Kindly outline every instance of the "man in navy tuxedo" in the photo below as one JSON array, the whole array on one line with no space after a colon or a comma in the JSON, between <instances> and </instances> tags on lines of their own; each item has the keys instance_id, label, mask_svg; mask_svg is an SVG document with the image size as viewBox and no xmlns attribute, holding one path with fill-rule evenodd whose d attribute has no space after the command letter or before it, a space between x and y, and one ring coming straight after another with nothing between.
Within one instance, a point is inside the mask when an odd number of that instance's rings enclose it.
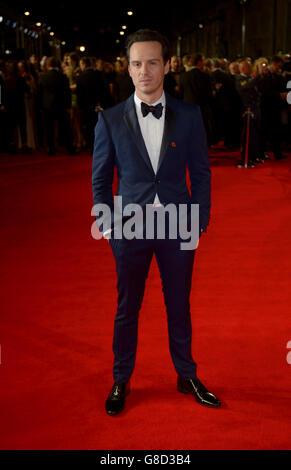
<instances>
[{"instance_id":1,"label":"man in navy tuxedo","mask_svg":"<svg viewBox=\"0 0 291 470\"><path fill-rule=\"evenodd\" d=\"M118 181L117 195L122 198L122 208L130 204L138 205L144 211L147 205L157 211L170 204L177 208L184 204L190 210L192 205L199 205L199 235L207 228L210 210L210 170L205 132L199 107L174 99L163 92L164 75L169 71L169 47L167 39L157 32L149 30L140 30L127 38L127 52L129 63L129 72L135 87L135 93L127 100L110 109L101 112L95 130L92 177L94 202L95 208L100 204L108 206L112 215L115 210L112 187L114 171L116 166ZM146 227L142 224L142 237L129 238L116 236L116 227L112 222L112 217L95 217L104 238L108 238L115 258L117 274L118 306L115 320L113 344L114 360L113 372L114 384L104 406L109 415L116 415L124 408L125 398L130 391L130 378L134 368L137 344L138 316L142 302L146 280L153 255L156 256L161 276L167 314L170 352L177 375L177 387L179 392L192 394L200 404L212 407L220 406L219 400L209 392L197 377L196 366L191 353L191 321L189 300L195 248L181 249L181 236L171 237L169 220L166 216L165 237L160 239L156 233L159 227L155 226L154 237L144 237ZM188 166L191 183L191 197L186 184L186 170ZM123 216L120 223L128 222L129 217Z\"/></svg>"}]
</instances>

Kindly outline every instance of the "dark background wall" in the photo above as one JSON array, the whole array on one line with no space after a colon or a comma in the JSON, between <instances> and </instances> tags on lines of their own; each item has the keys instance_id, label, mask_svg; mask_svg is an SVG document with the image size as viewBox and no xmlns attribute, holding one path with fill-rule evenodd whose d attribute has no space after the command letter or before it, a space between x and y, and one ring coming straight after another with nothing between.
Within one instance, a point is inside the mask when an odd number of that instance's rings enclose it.
<instances>
[{"instance_id":1,"label":"dark background wall","mask_svg":"<svg viewBox=\"0 0 291 470\"><path fill-rule=\"evenodd\" d=\"M28 18L23 16L24 10L23 2L14 0L10 2L0 2L0 15L11 17L11 23L8 27L3 20L0 24L0 40L1 56L8 49L14 53L18 49L27 58L33 51L40 55L61 55L67 50L72 51L84 42L87 54L105 56L109 59L116 59L124 45L124 37L118 36L122 24L128 24L127 34L137 29L146 27L159 30L168 36L173 46L173 52L182 55L186 53L202 52L207 56L225 56L232 58L243 55L255 57L262 56L270 56L278 51L287 52L291 50L291 0L194 0L190 1L178 0L172 3L149 0L130 1L134 15L129 18L126 13L129 7L127 2L94 2L85 0L78 6L72 2L51 0L48 4L30 0L26 2L32 13ZM39 17L46 26L50 24L56 33L52 39L45 27L38 29L32 26ZM22 25L28 27L29 33L17 30ZM13 29L10 25L17 21L17 27ZM245 35L241 32L245 24ZM37 38L33 36L33 31L38 34Z\"/></svg>"},{"instance_id":2,"label":"dark background wall","mask_svg":"<svg viewBox=\"0 0 291 470\"><path fill-rule=\"evenodd\" d=\"M175 50L179 49L179 41L181 53L196 51L201 51L207 56L228 56L232 58L241 55L246 55L256 57L264 55L269 56L278 51L291 51L291 0L247 0L244 5L240 0L219 1L215 2L205 0L202 4L189 5L187 19L185 17L185 11L178 7L173 12L173 25L177 37L173 42ZM243 44L242 26L245 18L245 44ZM199 24L204 26L199 28ZM177 39L180 35L180 41Z\"/></svg>"}]
</instances>

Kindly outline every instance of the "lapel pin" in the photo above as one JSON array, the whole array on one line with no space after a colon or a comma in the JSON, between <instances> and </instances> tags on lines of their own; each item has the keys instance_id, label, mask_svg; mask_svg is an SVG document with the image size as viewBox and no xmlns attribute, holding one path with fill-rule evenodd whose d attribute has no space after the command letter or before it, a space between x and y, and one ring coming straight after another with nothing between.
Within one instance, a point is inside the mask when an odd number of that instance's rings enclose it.
<instances>
[{"instance_id":1,"label":"lapel pin","mask_svg":"<svg viewBox=\"0 0 291 470\"><path fill-rule=\"evenodd\" d=\"M176 143L174 142L172 142L171 145L172 147L176 147Z\"/></svg>"}]
</instances>

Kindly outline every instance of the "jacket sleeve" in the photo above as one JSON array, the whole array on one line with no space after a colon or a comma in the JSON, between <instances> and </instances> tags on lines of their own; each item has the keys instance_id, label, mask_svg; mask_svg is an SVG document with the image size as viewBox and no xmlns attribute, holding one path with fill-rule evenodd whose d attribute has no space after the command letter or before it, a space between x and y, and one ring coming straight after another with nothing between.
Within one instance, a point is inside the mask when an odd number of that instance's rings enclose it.
<instances>
[{"instance_id":1,"label":"jacket sleeve","mask_svg":"<svg viewBox=\"0 0 291 470\"><path fill-rule=\"evenodd\" d=\"M206 134L200 109L197 105L197 111L194 120L193 138L189 155L188 166L191 185L191 204L199 204L199 219L200 229L206 231L210 216L211 198L211 173L210 169Z\"/></svg>"},{"instance_id":2,"label":"jacket sleeve","mask_svg":"<svg viewBox=\"0 0 291 470\"><path fill-rule=\"evenodd\" d=\"M95 137L93 154L92 175L93 197L97 224L102 233L111 228L113 209L113 193L112 188L114 172L114 168L115 150L110 133L102 112L99 112L98 121L95 128ZM102 215L103 222L100 224L97 220L101 217L98 214L102 204L107 206L107 212Z\"/></svg>"}]
</instances>

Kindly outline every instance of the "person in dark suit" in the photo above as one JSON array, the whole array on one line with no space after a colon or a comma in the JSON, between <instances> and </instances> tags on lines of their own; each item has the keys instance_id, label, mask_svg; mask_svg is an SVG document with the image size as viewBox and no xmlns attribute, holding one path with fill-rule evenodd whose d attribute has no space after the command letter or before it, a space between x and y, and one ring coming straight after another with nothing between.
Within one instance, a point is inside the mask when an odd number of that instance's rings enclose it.
<instances>
[{"instance_id":1,"label":"person in dark suit","mask_svg":"<svg viewBox=\"0 0 291 470\"><path fill-rule=\"evenodd\" d=\"M98 113L98 107L105 108L107 103L106 97L109 95L109 91L103 79L101 72L94 70L89 57L84 57L80 59L80 66L81 72L76 82L77 86L76 92L77 94L77 102L80 112L81 130L87 147L91 152L93 151L94 135L94 129L97 121Z\"/></svg>"},{"instance_id":2,"label":"person in dark suit","mask_svg":"<svg viewBox=\"0 0 291 470\"><path fill-rule=\"evenodd\" d=\"M287 83L286 78L282 75L281 70L283 63L283 59L279 56L275 56L271 59L270 68L270 72L256 78L256 83L261 95L262 134L261 147L261 154L263 154L266 149L266 145L267 141L270 141L271 149L274 155L275 160L278 161L288 157L282 153L281 147L282 135L282 111L288 108L288 105L286 101L287 95L286 87Z\"/></svg>"},{"instance_id":3,"label":"person in dark suit","mask_svg":"<svg viewBox=\"0 0 291 470\"><path fill-rule=\"evenodd\" d=\"M175 55L171 57L170 64L170 70L168 74L166 74L164 82L164 90L169 94L175 98L180 99L179 85L180 81L181 67L181 58Z\"/></svg>"},{"instance_id":4,"label":"person in dark suit","mask_svg":"<svg viewBox=\"0 0 291 470\"><path fill-rule=\"evenodd\" d=\"M116 73L115 80L115 96L116 104L121 102L125 100L130 96L131 96L134 91L133 83L128 73L128 67L127 60L123 59L124 60L117 60L115 64L115 69Z\"/></svg>"},{"instance_id":5,"label":"person in dark suit","mask_svg":"<svg viewBox=\"0 0 291 470\"><path fill-rule=\"evenodd\" d=\"M223 140L226 147L231 148L240 148L240 99L233 80L227 72L220 67L221 61L216 57L213 61L213 67L210 76L214 93L213 111L217 136L217 141Z\"/></svg>"},{"instance_id":6,"label":"person in dark suit","mask_svg":"<svg viewBox=\"0 0 291 470\"><path fill-rule=\"evenodd\" d=\"M129 237L120 237L115 223L111 222L111 215L115 210L112 188L114 168L117 167L118 185L118 197L122 197L120 217L124 229L129 221L123 210L130 204L138 205L143 214L149 208L158 212L170 204L177 210L183 203L189 211L193 204L199 204L199 231L206 231L210 214L210 168L205 133L199 107L186 104L167 95L163 90L164 75L169 71L169 42L157 32L141 29L127 38L127 50L129 61L129 72L135 86L135 93L128 100L100 113L95 133L92 174L93 193L96 221L104 237L108 237L115 258L117 274L118 304L114 328L113 348L114 354L113 376L114 383L105 405L107 414L117 415L124 408L125 398L130 390L129 382L134 368L137 344L138 316L142 302L146 280L153 255L156 256L161 276L167 314L170 352L178 378L178 392L192 394L200 404L217 408L221 403L197 378L197 367L191 355L191 321L189 299L194 258L196 245L184 250L180 247L181 235L169 236L171 227L167 216L165 226L165 237L158 237L156 233L160 227L156 222L154 236L144 237L148 227L144 220L139 225L141 236ZM191 197L186 184L186 170L188 166L191 183ZM99 204L109 208L109 214L100 217Z\"/></svg>"},{"instance_id":7,"label":"person in dark suit","mask_svg":"<svg viewBox=\"0 0 291 470\"><path fill-rule=\"evenodd\" d=\"M193 61L194 65L192 69L181 74L180 81L180 93L181 99L187 103L198 105L200 107L205 128L207 136L208 144L209 146L213 144L214 125L212 107L213 101L211 81L209 75L202 70L203 68L204 58L202 54L198 53L194 55Z\"/></svg>"},{"instance_id":8,"label":"person in dark suit","mask_svg":"<svg viewBox=\"0 0 291 470\"><path fill-rule=\"evenodd\" d=\"M55 125L57 122L58 132L58 137L59 143L64 145L67 149L69 154L73 154L75 153L72 142L72 138L68 111L70 110L71 104L71 96L68 79L59 69L57 60L53 57L47 58L47 71L40 75L40 80L39 84L40 90L40 96L41 106L43 110L46 130L47 146L48 144L49 155L55 155L56 151L55 136Z\"/></svg>"},{"instance_id":9,"label":"person in dark suit","mask_svg":"<svg viewBox=\"0 0 291 470\"><path fill-rule=\"evenodd\" d=\"M237 162L237 167L241 167L245 164L247 148L248 150L248 166L253 168L258 163L265 163L260 157L261 121L260 100L261 97L257 85L256 79L253 79L251 75L252 69L252 65L249 58L245 57L240 60L239 64L240 74L235 76L235 86L240 98L241 128L241 154L242 160Z\"/></svg>"}]
</instances>

